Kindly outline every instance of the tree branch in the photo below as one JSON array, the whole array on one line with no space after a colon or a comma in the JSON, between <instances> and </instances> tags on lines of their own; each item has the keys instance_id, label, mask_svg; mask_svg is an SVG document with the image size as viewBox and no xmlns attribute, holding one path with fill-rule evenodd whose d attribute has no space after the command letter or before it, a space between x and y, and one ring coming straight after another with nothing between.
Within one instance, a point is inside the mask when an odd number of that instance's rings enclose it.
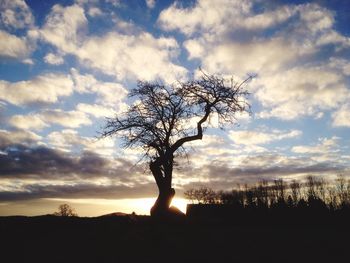
<instances>
[{"instance_id":1,"label":"tree branch","mask_svg":"<svg viewBox=\"0 0 350 263\"><path fill-rule=\"evenodd\" d=\"M206 122L211 112L211 108L208 104L206 107L205 114L202 118L197 124L197 134L192 136L187 136L180 139L175 142L171 147L171 151L174 152L186 142L202 139L203 135L203 131L202 124Z\"/></svg>"}]
</instances>

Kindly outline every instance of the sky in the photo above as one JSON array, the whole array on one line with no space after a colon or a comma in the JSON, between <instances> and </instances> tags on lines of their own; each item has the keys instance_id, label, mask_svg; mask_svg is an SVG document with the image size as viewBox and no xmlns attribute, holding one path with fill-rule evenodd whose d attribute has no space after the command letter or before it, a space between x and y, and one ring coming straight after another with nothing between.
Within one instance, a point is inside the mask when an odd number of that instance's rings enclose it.
<instances>
[{"instance_id":1,"label":"sky","mask_svg":"<svg viewBox=\"0 0 350 263\"><path fill-rule=\"evenodd\" d=\"M208 73L239 80L253 74L255 78L247 85L252 114L237 115L237 123L226 126L224 130L216 129L215 117L211 121L203 140L190 143L188 160L178 159L179 167L175 170L173 183L178 195L174 204L185 210L184 190L194 187L204 186L219 190L229 190L237 185L281 178L287 181L311 175L330 180L339 174L350 176L350 3L346 0L320 1L254 0L207 0L187 1L135 0L67 0L63 1L15 0L0 0L0 215L33 215L53 213L61 203L70 203L81 216L93 216L116 212L147 214L157 194L157 186L147 168L146 160L140 160L140 149L124 149L118 137L97 139L107 117L112 117L124 111L129 106L128 91L136 86L137 80L160 81L170 85L178 80L185 80L197 75L199 68Z\"/></svg>"}]
</instances>

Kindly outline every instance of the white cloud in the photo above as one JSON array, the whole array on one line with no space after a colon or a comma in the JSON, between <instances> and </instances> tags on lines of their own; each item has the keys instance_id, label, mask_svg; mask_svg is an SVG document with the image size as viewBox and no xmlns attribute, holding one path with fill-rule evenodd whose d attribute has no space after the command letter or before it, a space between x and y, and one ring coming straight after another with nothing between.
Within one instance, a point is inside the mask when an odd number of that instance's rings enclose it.
<instances>
[{"instance_id":1,"label":"white cloud","mask_svg":"<svg viewBox=\"0 0 350 263\"><path fill-rule=\"evenodd\" d=\"M111 4L116 7L120 6L121 4L121 0L106 0L106 2Z\"/></svg>"},{"instance_id":2,"label":"white cloud","mask_svg":"<svg viewBox=\"0 0 350 263\"><path fill-rule=\"evenodd\" d=\"M250 1L245 0L241 1L235 0L221 0L217 1L201 0L196 3L194 7L188 8L182 8L178 2L174 2L168 9L162 11L159 17L158 21L162 28L166 30L173 30L177 29L186 34L190 35L199 30L210 31L214 28L219 31L224 30L225 21L231 24L232 27L235 26L236 18L237 16L241 17L249 12L251 5ZM238 22L241 19L237 19Z\"/></svg>"},{"instance_id":3,"label":"white cloud","mask_svg":"<svg viewBox=\"0 0 350 263\"><path fill-rule=\"evenodd\" d=\"M90 5L88 4L92 5L97 3L101 0L74 0L75 3L79 5ZM109 1L107 0L106 0L107 2Z\"/></svg>"},{"instance_id":4,"label":"white cloud","mask_svg":"<svg viewBox=\"0 0 350 263\"><path fill-rule=\"evenodd\" d=\"M41 75L31 80L15 82L11 82L0 80L0 99L6 101L15 105L20 106L28 104L47 103L53 103L57 102L59 97L72 95L73 89L73 82L70 77L62 74L44 74L46 75Z\"/></svg>"},{"instance_id":5,"label":"white cloud","mask_svg":"<svg viewBox=\"0 0 350 263\"><path fill-rule=\"evenodd\" d=\"M260 113L260 118L265 118L276 117L287 120L295 119L305 115L314 116L319 115L321 110L328 110L336 108L339 104L349 98L350 94L345 84L345 81L342 75L327 68L306 68L300 67L288 70L276 76L273 75L261 78L259 81L260 88L254 94L264 107L268 109Z\"/></svg>"},{"instance_id":6,"label":"white cloud","mask_svg":"<svg viewBox=\"0 0 350 263\"><path fill-rule=\"evenodd\" d=\"M92 123L86 113L78 111L64 111L60 109L55 109L53 110L46 110L36 113L31 113L27 115L15 115L10 118L9 123L14 127L22 129L27 129L40 130L46 127L50 126L50 124L56 124L60 125L64 127L73 128L77 128L83 125L89 125Z\"/></svg>"},{"instance_id":7,"label":"white cloud","mask_svg":"<svg viewBox=\"0 0 350 263\"><path fill-rule=\"evenodd\" d=\"M304 24L304 27L297 29L308 33L318 33L318 32L327 30L332 28L333 24L335 23L334 14L333 12L316 4L312 4L308 3L308 4L301 5L297 8L299 8L300 20L300 24Z\"/></svg>"},{"instance_id":8,"label":"white cloud","mask_svg":"<svg viewBox=\"0 0 350 263\"><path fill-rule=\"evenodd\" d=\"M271 10L266 9L262 12L256 13L254 9L254 4L259 1L249 0L221 0L217 1L205 0L198 0L195 5L188 8L183 8L179 2L176 2L166 9L161 12L158 21L159 25L165 30L178 30L187 35L194 35L200 32L208 38L226 35L227 33L237 31L250 31L250 32L272 28L285 22L289 19L298 15L301 20L309 26L308 30L316 31L330 27L334 21L332 13L316 5L290 5L278 6Z\"/></svg>"},{"instance_id":9,"label":"white cloud","mask_svg":"<svg viewBox=\"0 0 350 263\"><path fill-rule=\"evenodd\" d=\"M10 118L9 123L14 127L21 129L27 129L40 130L46 127L50 126L50 124L56 124L60 125L64 127L73 128L77 128L83 125L89 125L92 123L87 114L84 112L72 110L73 111L64 111L60 109L55 109L53 110L45 110L40 112L27 114L28 115L15 115Z\"/></svg>"},{"instance_id":10,"label":"white cloud","mask_svg":"<svg viewBox=\"0 0 350 263\"><path fill-rule=\"evenodd\" d=\"M340 108L332 114L333 122L334 123L332 123L334 127L350 127L350 104L348 103L343 105Z\"/></svg>"},{"instance_id":11,"label":"white cloud","mask_svg":"<svg viewBox=\"0 0 350 263\"><path fill-rule=\"evenodd\" d=\"M127 92L125 88L121 85L117 83L113 83L106 82L102 83L98 86L98 90L94 91L100 96L98 97L97 102L107 106L113 106L118 111L125 108L125 104L123 104L123 102L127 94Z\"/></svg>"},{"instance_id":12,"label":"white cloud","mask_svg":"<svg viewBox=\"0 0 350 263\"><path fill-rule=\"evenodd\" d=\"M8 33L2 30L0 30L0 56L5 57L20 59L24 59L25 58L30 54L31 50L31 49L27 44L25 38L18 37L14 35Z\"/></svg>"},{"instance_id":13,"label":"white cloud","mask_svg":"<svg viewBox=\"0 0 350 263\"><path fill-rule=\"evenodd\" d=\"M350 76L350 61L345 59L336 58L332 57L333 58L330 58L329 66L332 68L335 68L337 70L341 70L341 73L342 71L344 75L349 76Z\"/></svg>"},{"instance_id":14,"label":"white cloud","mask_svg":"<svg viewBox=\"0 0 350 263\"><path fill-rule=\"evenodd\" d=\"M79 93L87 93L96 94L96 101L92 104L80 103L76 106L76 110L64 111L60 109L50 110L45 110L41 112L33 113L26 115L14 115L9 119L9 123L14 127L24 129L40 130L52 124L58 124L65 127L76 128L85 125L89 125L92 123L88 116L88 114L97 118L104 117L110 117L119 112L125 110L126 106L124 100L127 94L127 90L121 85L117 83L103 82L98 81L91 75L80 75L76 69L71 69L71 75L49 74L39 76L31 80L12 83L5 81L0 81L0 99L18 106L30 104L47 103L54 103L58 101L60 97L70 95L75 91Z\"/></svg>"},{"instance_id":15,"label":"white cloud","mask_svg":"<svg viewBox=\"0 0 350 263\"><path fill-rule=\"evenodd\" d=\"M34 61L31 59L29 58L27 58L21 61L25 64L31 65L34 65Z\"/></svg>"},{"instance_id":16,"label":"white cloud","mask_svg":"<svg viewBox=\"0 0 350 263\"><path fill-rule=\"evenodd\" d=\"M79 103L76 108L78 111L86 113L91 115L97 118L106 117L113 117L116 113L116 111L111 108L96 104L91 104Z\"/></svg>"},{"instance_id":17,"label":"white cloud","mask_svg":"<svg viewBox=\"0 0 350 263\"><path fill-rule=\"evenodd\" d=\"M174 52L178 51L178 46L176 40L172 38L155 38L148 33L143 33L131 36L119 34L115 32L111 32L101 37L95 37L87 39L79 50L75 53L81 61L94 68L99 69L108 74L115 74L120 79L128 78L132 77L141 79L150 80L158 77L172 81L186 73L186 71L183 67L176 65L171 62Z\"/></svg>"},{"instance_id":18,"label":"white cloud","mask_svg":"<svg viewBox=\"0 0 350 263\"><path fill-rule=\"evenodd\" d=\"M323 112L336 109L342 103L349 98L346 76L350 76L349 62L346 58L339 59L339 50L350 46L350 39L334 30L335 13L316 4L285 5L262 9L258 13L254 7L258 1L251 0L239 1L222 0L218 1L200 0L187 8L182 7L178 1L160 14L158 22L164 30L178 30L191 38L184 41L184 46L189 55L189 59L198 59L204 69L211 73L232 74L243 76L248 73L257 73L258 77L250 86L256 99L262 104L263 110L256 115L261 118L269 118L273 117L290 120L306 116L317 118L322 117ZM324 53L322 49L326 46L333 45L335 51L328 54Z\"/></svg>"},{"instance_id":19,"label":"white cloud","mask_svg":"<svg viewBox=\"0 0 350 263\"><path fill-rule=\"evenodd\" d=\"M42 139L42 137L32 132L24 130L16 130L12 131L2 130L0 128L0 145L2 146L16 144L24 144L29 145L38 144Z\"/></svg>"},{"instance_id":20,"label":"white cloud","mask_svg":"<svg viewBox=\"0 0 350 263\"><path fill-rule=\"evenodd\" d=\"M4 29L0 31L0 57L4 57L12 59L16 59L26 64L34 64L33 60L29 58L29 56L36 46L36 41L37 39L34 31L36 31L34 25L34 17L30 9L24 0L2 0L0 4L0 28ZM9 33L16 31L16 35Z\"/></svg>"},{"instance_id":21,"label":"white cloud","mask_svg":"<svg viewBox=\"0 0 350 263\"><path fill-rule=\"evenodd\" d=\"M162 11L159 17L158 22L163 29L168 30L178 30L188 35L192 35L200 33L207 39L212 37L223 36L239 30L243 32L261 30L272 28L285 22L291 18L296 18L292 22L293 26L289 28L288 34L292 33L295 34L305 35L309 34L314 35L322 31L328 33L334 23L334 13L316 4L289 5L277 6L272 9L265 9L261 12L255 12L255 4L260 1L252 0L221 0L217 1L205 0L198 0L196 4L188 8L184 8L177 2L173 3L170 7Z\"/></svg>"},{"instance_id":22,"label":"white cloud","mask_svg":"<svg viewBox=\"0 0 350 263\"><path fill-rule=\"evenodd\" d=\"M266 144L271 142L280 140L284 139L293 138L299 137L302 133L301 131L297 130L292 130L288 132L284 131L275 130L271 132L249 131L230 131L229 136L232 141L236 144L241 144L251 146L251 145Z\"/></svg>"},{"instance_id":23,"label":"white cloud","mask_svg":"<svg viewBox=\"0 0 350 263\"><path fill-rule=\"evenodd\" d=\"M34 18L30 9L24 0L2 0L0 6L0 17L1 25L2 23L5 27L12 28L23 28L30 27L34 25Z\"/></svg>"},{"instance_id":24,"label":"white cloud","mask_svg":"<svg viewBox=\"0 0 350 263\"><path fill-rule=\"evenodd\" d=\"M92 75L89 74L81 75L75 68L71 69L71 74L74 81L75 86L75 90L80 93L96 93L97 97L96 102L100 104L105 106L112 107L118 111L125 108L124 100L126 97L128 92L126 88L124 88L121 84L112 82L103 82L99 81Z\"/></svg>"},{"instance_id":25,"label":"white cloud","mask_svg":"<svg viewBox=\"0 0 350 263\"><path fill-rule=\"evenodd\" d=\"M337 137L333 137L329 139L327 138L320 138L319 141L320 141L317 145L311 146L299 145L301 146L293 146L292 151L296 153L307 154L327 154L331 152L337 151L337 149L339 138Z\"/></svg>"},{"instance_id":26,"label":"white cloud","mask_svg":"<svg viewBox=\"0 0 350 263\"><path fill-rule=\"evenodd\" d=\"M51 146L60 150L66 151L70 151L71 149L75 149L79 146L83 145L88 144L87 140L80 137L77 131L69 129L63 129L65 130L51 132L47 137L49 142Z\"/></svg>"},{"instance_id":27,"label":"white cloud","mask_svg":"<svg viewBox=\"0 0 350 263\"><path fill-rule=\"evenodd\" d=\"M228 143L224 140L224 138L217 135L213 135L205 134L204 135L202 140L196 140L191 142L190 141L188 145L196 147L203 148L211 147L213 148L221 146L221 147Z\"/></svg>"},{"instance_id":28,"label":"white cloud","mask_svg":"<svg viewBox=\"0 0 350 263\"><path fill-rule=\"evenodd\" d=\"M85 16L83 8L77 5L67 6L69 7L63 7L57 4L52 7L51 12L47 18L44 26L40 32L42 37L48 42L59 47L63 52L71 53L76 51L77 47L81 40L81 33L87 25L87 19Z\"/></svg>"},{"instance_id":29,"label":"white cloud","mask_svg":"<svg viewBox=\"0 0 350 263\"><path fill-rule=\"evenodd\" d=\"M146 0L146 4L148 8L153 9L155 7L156 1L154 0Z\"/></svg>"},{"instance_id":30,"label":"white cloud","mask_svg":"<svg viewBox=\"0 0 350 263\"><path fill-rule=\"evenodd\" d=\"M14 127L25 130L29 130L33 129L36 130L40 130L48 126L48 124L43 121L38 115L34 115L28 114L30 115L16 115L12 116L9 120L10 125L11 125Z\"/></svg>"},{"instance_id":31,"label":"white cloud","mask_svg":"<svg viewBox=\"0 0 350 263\"><path fill-rule=\"evenodd\" d=\"M64 63L64 61L63 57L57 54L49 53L44 57L44 61L49 64L56 65L60 65Z\"/></svg>"},{"instance_id":32,"label":"white cloud","mask_svg":"<svg viewBox=\"0 0 350 263\"><path fill-rule=\"evenodd\" d=\"M306 47L304 48L296 46L282 38L277 38L254 40L247 43L243 43L227 41L228 42L214 44L212 43L208 43L202 39L193 39L186 42L184 44L191 58L197 58L202 59L203 67L210 72L218 72L232 74L232 72L237 75L243 75L249 72L256 72L260 74L268 72L276 73L278 71L284 68L292 62L294 62L306 55L312 53L312 49Z\"/></svg>"},{"instance_id":33,"label":"white cloud","mask_svg":"<svg viewBox=\"0 0 350 263\"><path fill-rule=\"evenodd\" d=\"M88 11L89 16L94 17L103 15L103 12L97 7L90 7Z\"/></svg>"},{"instance_id":34,"label":"white cloud","mask_svg":"<svg viewBox=\"0 0 350 263\"><path fill-rule=\"evenodd\" d=\"M271 11L264 12L260 14L250 14L246 19L242 19L240 20L241 24L237 23L239 22L239 17L236 17L237 21L236 24L241 27L252 30L259 30L269 28L276 25L284 22L291 17L296 14L297 10L297 8L292 6L283 6Z\"/></svg>"},{"instance_id":35,"label":"white cloud","mask_svg":"<svg viewBox=\"0 0 350 263\"><path fill-rule=\"evenodd\" d=\"M74 68L72 68L70 72L72 76L74 83L75 90L80 93L90 93L95 91L99 89L95 88L98 87L98 81L94 76L90 74L86 74L84 75L80 74L78 70Z\"/></svg>"},{"instance_id":36,"label":"white cloud","mask_svg":"<svg viewBox=\"0 0 350 263\"><path fill-rule=\"evenodd\" d=\"M69 129L64 129L66 130L52 132L47 136L49 143L55 148L65 151L89 151L104 155L108 155L110 156L114 153L115 149L115 141L111 138L96 139L96 138L80 136L77 131Z\"/></svg>"},{"instance_id":37,"label":"white cloud","mask_svg":"<svg viewBox=\"0 0 350 263\"><path fill-rule=\"evenodd\" d=\"M189 55L189 59L199 58L203 57L203 56L205 52L205 41L204 41L201 39L188 39L190 40L186 40L183 44L187 51Z\"/></svg>"},{"instance_id":38,"label":"white cloud","mask_svg":"<svg viewBox=\"0 0 350 263\"><path fill-rule=\"evenodd\" d=\"M143 32L134 26L132 31L122 33L124 26L100 36L89 36L86 34L88 23L83 8L78 5L63 7L59 5L55 5L50 13L44 26L41 31L42 38L58 48L61 52L75 55L84 66L95 68L100 70L107 74L113 75L120 79L131 78L137 78L150 80L158 77L167 80L171 82L181 77L186 73L186 69L172 62L173 58L177 56L179 49L178 45L175 39L162 37L156 38L147 32Z\"/></svg>"},{"instance_id":39,"label":"white cloud","mask_svg":"<svg viewBox=\"0 0 350 263\"><path fill-rule=\"evenodd\" d=\"M81 126L84 125L89 125L92 123L91 121L85 113L77 111L63 111L60 109L56 109L54 110L46 110L39 114L39 117L44 121L48 123L58 124L64 127L72 128L76 128Z\"/></svg>"},{"instance_id":40,"label":"white cloud","mask_svg":"<svg viewBox=\"0 0 350 263\"><path fill-rule=\"evenodd\" d=\"M330 44L340 44L336 49L336 50L340 50L344 47L350 47L350 38L348 38L342 35L335 31L331 30L321 35L317 40L316 45L318 46L322 46Z\"/></svg>"}]
</instances>

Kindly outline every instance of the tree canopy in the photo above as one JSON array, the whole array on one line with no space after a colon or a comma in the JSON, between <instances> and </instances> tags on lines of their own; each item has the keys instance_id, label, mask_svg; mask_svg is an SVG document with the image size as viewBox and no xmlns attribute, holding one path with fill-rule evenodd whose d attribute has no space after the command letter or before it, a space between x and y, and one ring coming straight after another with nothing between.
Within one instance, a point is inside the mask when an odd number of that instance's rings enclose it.
<instances>
[{"instance_id":1,"label":"tree canopy","mask_svg":"<svg viewBox=\"0 0 350 263\"><path fill-rule=\"evenodd\" d=\"M226 123L234 123L236 119L237 113L250 111L250 106L246 99L249 93L245 88L245 84L252 78L250 77L239 83L235 82L232 78L228 80L214 75L208 75L203 73L199 79L185 82L179 82L173 85L166 85L157 82L153 83L145 81L139 81L137 87L129 93L129 97L134 97L139 98L129 108L126 112L114 118L108 118L101 137L105 137L117 134L123 139L125 147L140 146L145 150L148 155L164 156L167 152L174 153L187 142L203 138L203 125L208 119L210 115L217 114L221 126ZM194 119L198 119L195 130L187 127L186 123Z\"/></svg>"},{"instance_id":2,"label":"tree canopy","mask_svg":"<svg viewBox=\"0 0 350 263\"><path fill-rule=\"evenodd\" d=\"M137 87L130 92L129 97L137 98L127 111L113 118L108 119L101 135L105 137L118 135L123 139L125 147L142 147L150 160L150 169L156 181L159 191L158 199L151 210L151 214L165 214L168 210L175 191L171 186L174 161L174 155L184 150L184 143L202 139L204 129L203 124L207 122L210 116L217 115L220 126L226 123L235 123L237 113L250 112L250 106L247 100L249 93L246 88L246 83L252 78L250 77L240 82L235 82L233 78L227 79L219 76L203 73L199 78L168 85L156 82L139 81ZM192 127L187 124L195 120L196 126Z\"/></svg>"}]
</instances>

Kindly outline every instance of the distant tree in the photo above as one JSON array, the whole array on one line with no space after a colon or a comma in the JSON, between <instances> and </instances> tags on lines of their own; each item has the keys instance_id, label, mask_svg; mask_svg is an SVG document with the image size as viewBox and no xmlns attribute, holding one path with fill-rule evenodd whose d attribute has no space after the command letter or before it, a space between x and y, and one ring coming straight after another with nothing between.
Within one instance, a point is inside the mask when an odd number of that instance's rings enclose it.
<instances>
[{"instance_id":1,"label":"distant tree","mask_svg":"<svg viewBox=\"0 0 350 263\"><path fill-rule=\"evenodd\" d=\"M287 205L290 209L291 208L295 206L294 203L293 199L291 195L288 195L287 200Z\"/></svg>"},{"instance_id":2,"label":"distant tree","mask_svg":"<svg viewBox=\"0 0 350 263\"><path fill-rule=\"evenodd\" d=\"M306 210L304 209L308 208L308 203L304 200L306 199L302 198L298 201L297 208L300 210Z\"/></svg>"},{"instance_id":3,"label":"distant tree","mask_svg":"<svg viewBox=\"0 0 350 263\"><path fill-rule=\"evenodd\" d=\"M200 204L213 204L217 202L218 196L216 192L210 188L206 187L201 187L197 189L192 188L188 190L186 190L184 194L186 198L192 202L192 203L196 202Z\"/></svg>"},{"instance_id":4,"label":"distant tree","mask_svg":"<svg viewBox=\"0 0 350 263\"><path fill-rule=\"evenodd\" d=\"M293 201L293 205L296 206L297 206L298 202L301 198L301 184L297 181L295 179L290 183L291 195Z\"/></svg>"},{"instance_id":5,"label":"distant tree","mask_svg":"<svg viewBox=\"0 0 350 263\"><path fill-rule=\"evenodd\" d=\"M218 195L219 201L222 204L228 204L233 205L237 207L244 207L245 199L244 192L240 189L234 189L229 192L221 191L220 191Z\"/></svg>"},{"instance_id":6,"label":"distant tree","mask_svg":"<svg viewBox=\"0 0 350 263\"><path fill-rule=\"evenodd\" d=\"M282 180L284 179L276 179L278 180L274 180L274 186L276 191L277 197L277 201L283 203L285 202L285 198L286 186L284 181Z\"/></svg>"},{"instance_id":7,"label":"distant tree","mask_svg":"<svg viewBox=\"0 0 350 263\"><path fill-rule=\"evenodd\" d=\"M327 190L328 201L327 203L328 205L330 210L332 211L336 210L338 206L337 193L334 187L328 187Z\"/></svg>"},{"instance_id":8,"label":"distant tree","mask_svg":"<svg viewBox=\"0 0 350 263\"><path fill-rule=\"evenodd\" d=\"M315 176L309 175L306 179L306 195L308 200L318 199L317 186L317 180Z\"/></svg>"},{"instance_id":9,"label":"distant tree","mask_svg":"<svg viewBox=\"0 0 350 263\"><path fill-rule=\"evenodd\" d=\"M195 203L196 199L195 194L195 189L193 188L189 188L191 189L187 189L184 193L185 196L192 204Z\"/></svg>"},{"instance_id":10,"label":"distant tree","mask_svg":"<svg viewBox=\"0 0 350 263\"><path fill-rule=\"evenodd\" d=\"M346 181L346 180L343 174L339 174L337 177L336 182L336 187L337 197L339 204L340 207L343 207L350 206L350 180Z\"/></svg>"},{"instance_id":11,"label":"distant tree","mask_svg":"<svg viewBox=\"0 0 350 263\"><path fill-rule=\"evenodd\" d=\"M194 203L212 203L220 205L230 205L232 209L249 209L257 211L262 208L265 210L269 209L284 213L288 209L294 213L306 213L309 215L325 215L328 211L332 213L341 210L346 211L350 211L350 180L343 175L339 175L334 183L327 181L321 178L309 175L304 183L293 179L288 186L283 180L276 180L272 182L262 181L255 185L248 186L247 183L243 188L237 187L230 191L219 191L211 193L210 188L190 189L184 193Z\"/></svg>"},{"instance_id":12,"label":"distant tree","mask_svg":"<svg viewBox=\"0 0 350 263\"><path fill-rule=\"evenodd\" d=\"M326 185L325 181L321 178L318 178L314 176L309 176L305 179L307 179L306 184L307 196L308 206L313 209L318 210L324 210L327 208L326 201Z\"/></svg>"},{"instance_id":13,"label":"distant tree","mask_svg":"<svg viewBox=\"0 0 350 263\"><path fill-rule=\"evenodd\" d=\"M269 195L269 191L268 182L265 180L263 180L259 182L257 187L256 187L257 205L260 208L268 208L269 203L268 201Z\"/></svg>"},{"instance_id":14,"label":"distant tree","mask_svg":"<svg viewBox=\"0 0 350 263\"><path fill-rule=\"evenodd\" d=\"M256 206L256 201L255 203L256 197L254 193L253 189L251 189L246 183L244 187L244 188L245 206L251 208L255 208Z\"/></svg>"},{"instance_id":15,"label":"distant tree","mask_svg":"<svg viewBox=\"0 0 350 263\"><path fill-rule=\"evenodd\" d=\"M61 204L60 206L59 204L58 211L54 213L54 215L59 216L67 217L74 216L78 216L76 212L75 214L75 211L70 205L66 204Z\"/></svg>"},{"instance_id":16,"label":"distant tree","mask_svg":"<svg viewBox=\"0 0 350 263\"><path fill-rule=\"evenodd\" d=\"M202 197L202 202L205 204L215 204L217 201L217 193L213 190L211 188L205 187L203 187L199 189L200 194Z\"/></svg>"},{"instance_id":17,"label":"distant tree","mask_svg":"<svg viewBox=\"0 0 350 263\"><path fill-rule=\"evenodd\" d=\"M172 214L170 203L176 193L172 185L174 158L185 151L184 145L191 141L203 139L204 125L213 114L217 116L221 127L226 123L235 123L237 113L249 111L250 107L246 99L248 92L245 88L247 82L251 77L241 82L236 82L232 79L226 79L218 76L202 73L201 78L178 83L174 85L166 85L156 82L139 81L137 87L130 92L129 96L137 99L134 104L130 106L126 112L114 118L109 118L101 134L102 137L118 135L123 139L126 147L141 147L149 159L149 167L154 177L159 190L159 195L151 210L151 216L166 216ZM185 125L194 121L196 122L195 128Z\"/></svg>"}]
</instances>

